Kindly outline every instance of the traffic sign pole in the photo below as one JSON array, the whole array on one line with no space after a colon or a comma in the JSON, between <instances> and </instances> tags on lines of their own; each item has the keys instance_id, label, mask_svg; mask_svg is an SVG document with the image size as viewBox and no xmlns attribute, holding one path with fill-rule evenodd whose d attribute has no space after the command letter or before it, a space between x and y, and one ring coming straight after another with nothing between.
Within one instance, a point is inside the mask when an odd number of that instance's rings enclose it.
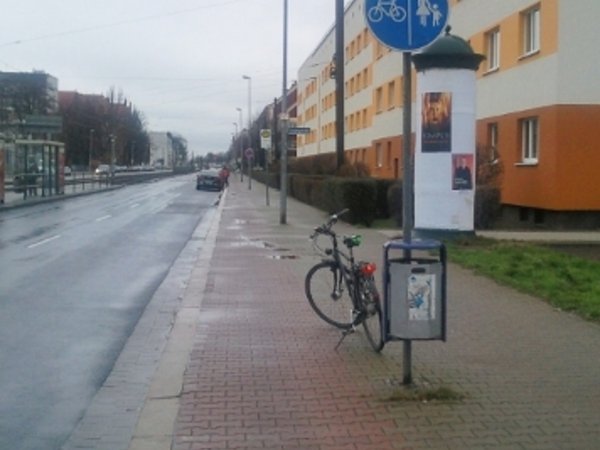
<instances>
[{"instance_id":1,"label":"traffic sign pole","mask_svg":"<svg viewBox=\"0 0 600 450\"><path fill-rule=\"evenodd\" d=\"M413 177L412 144L412 125L411 121L412 111L412 100L411 96L412 84L411 51L420 49L432 43L443 31L448 21L449 5L447 0L365 0L365 14L367 23L374 36L385 45L392 48L403 52L403 136L403 242L411 243L413 223L413 207L412 203L414 187ZM403 384L408 385L412 384L411 362L412 358L412 341L407 339L403 341ZM411 260L411 251L407 249L403 251L405 260Z\"/></svg>"}]
</instances>

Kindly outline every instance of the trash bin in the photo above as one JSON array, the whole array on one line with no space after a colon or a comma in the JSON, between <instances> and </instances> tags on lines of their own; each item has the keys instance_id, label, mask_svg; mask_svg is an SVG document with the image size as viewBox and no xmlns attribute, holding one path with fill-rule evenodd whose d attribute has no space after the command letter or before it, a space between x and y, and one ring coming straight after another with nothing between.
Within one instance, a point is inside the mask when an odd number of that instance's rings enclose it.
<instances>
[{"instance_id":1,"label":"trash bin","mask_svg":"<svg viewBox=\"0 0 600 450\"><path fill-rule=\"evenodd\" d=\"M441 242L433 240L417 240L409 242L394 240L387 242L384 246L384 299L383 306L384 340L446 340L446 248ZM402 251L402 257L396 257L395 251Z\"/></svg>"}]
</instances>

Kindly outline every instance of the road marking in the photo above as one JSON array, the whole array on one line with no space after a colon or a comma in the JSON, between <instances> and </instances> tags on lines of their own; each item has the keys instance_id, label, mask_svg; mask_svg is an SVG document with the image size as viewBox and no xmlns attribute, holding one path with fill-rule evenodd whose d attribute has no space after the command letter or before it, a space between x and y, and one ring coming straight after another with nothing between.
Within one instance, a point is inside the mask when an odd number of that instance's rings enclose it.
<instances>
[{"instance_id":1,"label":"road marking","mask_svg":"<svg viewBox=\"0 0 600 450\"><path fill-rule=\"evenodd\" d=\"M130 205L130 209L133 209L139 207L140 205L139 203L135 203Z\"/></svg>"},{"instance_id":2,"label":"road marking","mask_svg":"<svg viewBox=\"0 0 600 450\"><path fill-rule=\"evenodd\" d=\"M61 237L61 235L56 235L51 237L40 241L35 243L28 246L29 249L34 248L45 244L57 239Z\"/></svg>"},{"instance_id":3,"label":"road marking","mask_svg":"<svg viewBox=\"0 0 600 450\"><path fill-rule=\"evenodd\" d=\"M100 217L95 220L96 222L100 222L108 219L112 217L111 215L107 215Z\"/></svg>"}]
</instances>

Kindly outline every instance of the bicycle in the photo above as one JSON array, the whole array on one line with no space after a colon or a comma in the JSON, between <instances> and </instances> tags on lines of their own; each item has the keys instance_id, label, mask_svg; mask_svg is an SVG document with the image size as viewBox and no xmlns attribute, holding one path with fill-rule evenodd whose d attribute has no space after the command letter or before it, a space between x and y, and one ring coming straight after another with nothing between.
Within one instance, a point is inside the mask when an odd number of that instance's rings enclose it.
<instances>
[{"instance_id":1,"label":"bicycle","mask_svg":"<svg viewBox=\"0 0 600 450\"><path fill-rule=\"evenodd\" d=\"M305 277L305 293L309 303L318 316L326 322L344 331L338 345L340 345L345 336L355 331L362 324L369 343L376 352L380 352L384 345L382 337L381 301L374 278L376 267L374 263L362 261L355 261L353 249L360 245L362 239L360 235L343 236L342 241L348 250L347 254L339 248L338 237L333 228L339 217L348 211L347 209L330 216L328 222L316 228L310 237L317 252L326 257L310 269ZM318 239L321 235L330 238L330 248L319 247Z\"/></svg>"},{"instance_id":2,"label":"bicycle","mask_svg":"<svg viewBox=\"0 0 600 450\"><path fill-rule=\"evenodd\" d=\"M375 22L380 22L385 15L394 21L400 23L406 19L407 15L406 9L396 4L396 0L378 0L377 4L369 9L368 13L368 17L370 21Z\"/></svg>"}]
</instances>

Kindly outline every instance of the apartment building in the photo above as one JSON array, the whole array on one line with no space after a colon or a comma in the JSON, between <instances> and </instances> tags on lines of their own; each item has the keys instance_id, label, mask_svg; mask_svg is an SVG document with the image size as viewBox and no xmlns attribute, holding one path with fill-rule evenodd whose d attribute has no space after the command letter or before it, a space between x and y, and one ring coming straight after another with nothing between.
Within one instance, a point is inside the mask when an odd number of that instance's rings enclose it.
<instances>
[{"instance_id":1,"label":"apartment building","mask_svg":"<svg viewBox=\"0 0 600 450\"><path fill-rule=\"evenodd\" d=\"M0 72L0 132L5 132L11 135L33 138L48 138L57 134L61 131L62 123L58 113L58 80L53 76L41 71L31 72Z\"/></svg>"},{"instance_id":2,"label":"apartment building","mask_svg":"<svg viewBox=\"0 0 600 450\"><path fill-rule=\"evenodd\" d=\"M477 73L477 145L489 151L484 155L502 165L501 197L504 218L512 225L600 226L600 126L600 86L595 79L600 63L596 56L598 34L595 18L600 17L600 1L591 0L450 0L451 11L449 21L453 33L469 41L474 51L487 56ZM354 0L345 9L345 152L349 160L365 162L375 177L398 178L402 173L403 74L401 52L391 51L372 36L365 21L363 0ZM335 82L330 76L335 48L335 33L332 27L301 67L298 76L298 123L313 130L298 140L298 157L335 151ZM413 75L413 105L416 79Z\"/></svg>"}]
</instances>

